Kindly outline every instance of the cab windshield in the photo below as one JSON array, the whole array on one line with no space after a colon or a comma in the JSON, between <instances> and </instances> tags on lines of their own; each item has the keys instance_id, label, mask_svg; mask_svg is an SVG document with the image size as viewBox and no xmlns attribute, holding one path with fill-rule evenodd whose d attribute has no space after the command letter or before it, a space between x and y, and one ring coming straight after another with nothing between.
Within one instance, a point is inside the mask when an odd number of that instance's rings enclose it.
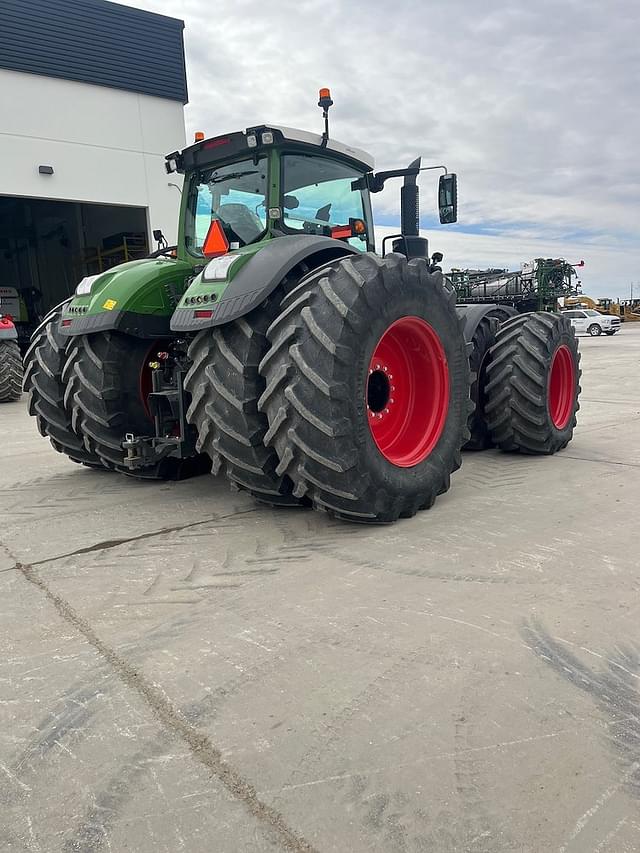
<instances>
[{"instance_id":1,"label":"cab windshield","mask_svg":"<svg viewBox=\"0 0 640 853\"><path fill-rule=\"evenodd\" d=\"M359 219L365 222L371 221L364 206L368 203L362 191L351 189L352 182L362 177L362 173L350 166L323 156L290 154L283 157L283 225L288 232L299 232L331 236L334 229L340 226L349 226L349 219ZM364 252L367 248L367 234L350 238L348 242Z\"/></svg>"},{"instance_id":2,"label":"cab windshield","mask_svg":"<svg viewBox=\"0 0 640 853\"><path fill-rule=\"evenodd\" d=\"M192 254L202 256L202 248L212 220L219 220L230 244L243 246L256 241L262 237L266 229L267 160L264 156L204 170L194 175L190 182L185 225L185 241L187 250Z\"/></svg>"}]
</instances>

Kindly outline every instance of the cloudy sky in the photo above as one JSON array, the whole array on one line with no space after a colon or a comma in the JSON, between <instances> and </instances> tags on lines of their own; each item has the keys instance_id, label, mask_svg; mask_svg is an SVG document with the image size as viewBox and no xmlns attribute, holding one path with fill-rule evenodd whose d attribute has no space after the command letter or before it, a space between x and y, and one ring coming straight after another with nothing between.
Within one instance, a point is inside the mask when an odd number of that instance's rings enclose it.
<instances>
[{"instance_id":1,"label":"cloudy sky","mask_svg":"<svg viewBox=\"0 0 640 853\"><path fill-rule=\"evenodd\" d=\"M640 297L640 0L411 0L321 3L316 0L216 0L126 0L126 4L184 19L190 101L186 113L188 139L197 128L213 135L264 121L320 130L322 117L316 105L319 86L332 88L332 136L373 152L378 169L404 166L420 153L424 165L444 163L458 173L460 205L457 226L436 226L435 209L436 172L421 179L422 223L434 249L445 251L445 266L518 268L521 262L539 256L584 260L583 292L593 296L629 296L631 281ZM398 220L399 186L374 198L378 225L394 225Z\"/></svg>"}]
</instances>

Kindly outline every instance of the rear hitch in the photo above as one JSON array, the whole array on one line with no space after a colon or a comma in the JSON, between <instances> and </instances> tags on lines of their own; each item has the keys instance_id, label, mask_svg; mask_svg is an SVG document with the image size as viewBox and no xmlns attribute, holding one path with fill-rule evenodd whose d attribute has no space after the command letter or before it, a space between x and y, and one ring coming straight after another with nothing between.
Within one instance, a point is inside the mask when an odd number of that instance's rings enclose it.
<instances>
[{"instance_id":1,"label":"rear hitch","mask_svg":"<svg viewBox=\"0 0 640 853\"><path fill-rule=\"evenodd\" d=\"M184 460L196 456L196 433L194 428L187 423L186 416L187 404L184 387L184 377L189 367L183 342L177 341L169 352L158 352L156 361L150 362L152 385L152 389L147 398L147 406L154 423L154 435L138 435L127 433L121 447L127 452L123 462L131 472L140 472L146 468L155 466L164 459Z\"/></svg>"}]
</instances>

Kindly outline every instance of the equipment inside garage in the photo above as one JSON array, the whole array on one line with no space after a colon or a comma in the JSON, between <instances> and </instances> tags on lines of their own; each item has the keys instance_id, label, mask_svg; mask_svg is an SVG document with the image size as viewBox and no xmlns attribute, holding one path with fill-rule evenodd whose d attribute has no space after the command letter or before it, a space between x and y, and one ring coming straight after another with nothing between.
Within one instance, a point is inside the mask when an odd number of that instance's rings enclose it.
<instances>
[{"instance_id":1,"label":"equipment inside garage","mask_svg":"<svg viewBox=\"0 0 640 853\"><path fill-rule=\"evenodd\" d=\"M51 308L72 294L77 284L84 276L100 273L113 266L148 254L146 211L141 208L0 196L0 285L4 288L16 288L31 326Z\"/></svg>"}]
</instances>

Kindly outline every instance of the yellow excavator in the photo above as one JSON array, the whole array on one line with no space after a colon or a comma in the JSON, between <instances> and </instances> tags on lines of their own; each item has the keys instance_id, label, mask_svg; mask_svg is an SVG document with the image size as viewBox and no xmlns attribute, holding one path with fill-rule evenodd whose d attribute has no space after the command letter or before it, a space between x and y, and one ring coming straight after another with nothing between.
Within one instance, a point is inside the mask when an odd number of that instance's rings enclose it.
<instances>
[{"instance_id":1,"label":"yellow excavator","mask_svg":"<svg viewBox=\"0 0 640 853\"><path fill-rule=\"evenodd\" d=\"M640 322L640 299L634 299L630 300L624 300L619 304L621 320L626 322L633 321Z\"/></svg>"}]
</instances>

